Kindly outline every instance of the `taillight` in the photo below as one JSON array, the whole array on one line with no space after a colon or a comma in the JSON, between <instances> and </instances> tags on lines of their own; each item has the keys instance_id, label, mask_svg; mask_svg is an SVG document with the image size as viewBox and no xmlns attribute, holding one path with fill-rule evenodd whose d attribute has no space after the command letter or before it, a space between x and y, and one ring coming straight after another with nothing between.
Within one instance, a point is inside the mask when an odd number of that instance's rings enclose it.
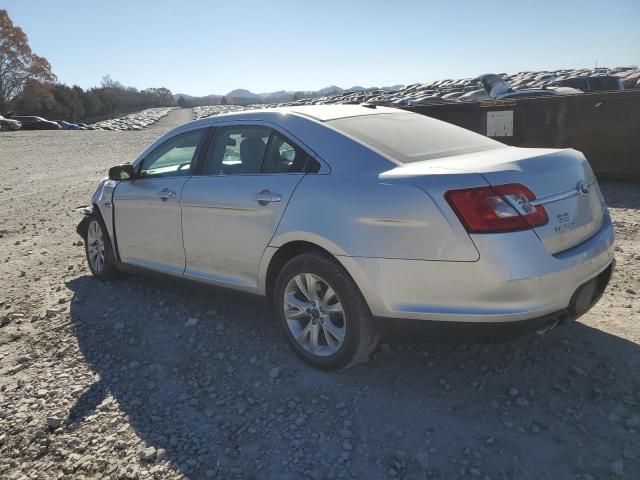
<instances>
[{"instance_id":1,"label":"taillight","mask_svg":"<svg viewBox=\"0 0 640 480\"><path fill-rule=\"evenodd\" d=\"M497 233L524 230L544 225L548 222L548 217L544 207L529 203L537 198L526 186L519 184L507 184L505 185L492 186L446 191L445 197L469 233Z\"/></svg>"}]
</instances>

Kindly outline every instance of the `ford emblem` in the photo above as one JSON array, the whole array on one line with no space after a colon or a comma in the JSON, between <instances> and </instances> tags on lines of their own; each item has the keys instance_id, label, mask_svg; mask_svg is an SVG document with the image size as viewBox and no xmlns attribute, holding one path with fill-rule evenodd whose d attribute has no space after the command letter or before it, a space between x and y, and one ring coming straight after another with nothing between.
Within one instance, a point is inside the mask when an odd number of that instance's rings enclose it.
<instances>
[{"instance_id":1,"label":"ford emblem","mask_svg":"<svg viewBox=\"0 0 640 480\"><path fill-rule=\"evenodd\" d=\"M576 188L577 191L579 195L585 196L589 194L591 189L591 186L585 182L581 181L577 183Z\"/></svg>"}]
</instances>

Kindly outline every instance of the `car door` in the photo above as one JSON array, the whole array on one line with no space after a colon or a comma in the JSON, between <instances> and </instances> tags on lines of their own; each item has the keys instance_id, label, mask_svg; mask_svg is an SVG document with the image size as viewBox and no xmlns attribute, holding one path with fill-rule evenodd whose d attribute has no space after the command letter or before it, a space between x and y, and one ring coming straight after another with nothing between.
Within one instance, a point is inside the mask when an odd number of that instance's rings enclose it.
<instances>
[{"instance_id":1,"label":"car door","mask_svg":"<svg viewBox=\"0 0 640 480\"><path fill-rule=\"evenodd\" d=\"M259 264L263 253L274 234L292 193L309 168L313 169L315 161L310 154L278 132L262 125L238 125L219 127L209 150L202 175L192 177L185 185L181 199L183 232L186 260L185 277L252 290L256 287Z\"/></svg>"},{"instance_id":2,"label":"car door","mask_svg":"<svg viewBox=\"0 0 640 480\"><path fill-rule=\"evenodd\" d=\"M192 174L207 129L199 128L173 136L154 149L144 158L134 179L120 182L115 189L113 197L115 232L119 254L123 262L170 273L183 274L185 266L185 257L182 239L180 201L180 195L184 185Z\"/></svg>"}]
</instances>

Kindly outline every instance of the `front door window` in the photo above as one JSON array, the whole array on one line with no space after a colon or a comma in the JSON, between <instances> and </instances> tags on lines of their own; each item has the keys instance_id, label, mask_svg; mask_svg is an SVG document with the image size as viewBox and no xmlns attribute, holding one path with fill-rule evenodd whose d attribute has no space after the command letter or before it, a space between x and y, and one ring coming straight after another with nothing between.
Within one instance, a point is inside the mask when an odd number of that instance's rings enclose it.
<instances>
[{"instance_id":1,"label":"front door window","mask_svg":"<svg viewBox=\"0 0 640 480\"><path fill-rule=\"evenodd\" d=\"M198 149L204 130L200 129L194 131L186 132L178 135L168 140L155 149L144 159L140 173L141 178L178 176L191 175L193 170Z\"/></svg>"}]
</instances>

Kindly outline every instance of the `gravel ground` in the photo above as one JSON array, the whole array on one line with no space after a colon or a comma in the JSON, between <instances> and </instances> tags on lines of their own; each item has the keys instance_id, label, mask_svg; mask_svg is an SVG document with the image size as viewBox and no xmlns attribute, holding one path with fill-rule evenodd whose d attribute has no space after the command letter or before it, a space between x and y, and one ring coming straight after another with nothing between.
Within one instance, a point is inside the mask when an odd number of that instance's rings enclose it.
<instances>
[{"instance_id":1,"label":"gravel ground","mask_svg":"<svg viewBox=\"0 0 640 480\"><path fill-rule=\"evenodd\" d=\"M0 415L0 478L241 478L245 479L406 478L575 479L640 478L640 185L602 182L617 229L617 271L601 302L580 321L547 334L500 346L458 346L387 343L378 349L369 363L338 374L311 370L288 350L264 301L247 295L165 279L138 276L111 283L96 282L89 274L75 227L80 218L74 208L86 204L97 182L111 165L131 159L161 133L191 117L191 110L177 110L148 129L139 132L71 131L6 133L0 136Z\"/></svg>"}]
</instances>

